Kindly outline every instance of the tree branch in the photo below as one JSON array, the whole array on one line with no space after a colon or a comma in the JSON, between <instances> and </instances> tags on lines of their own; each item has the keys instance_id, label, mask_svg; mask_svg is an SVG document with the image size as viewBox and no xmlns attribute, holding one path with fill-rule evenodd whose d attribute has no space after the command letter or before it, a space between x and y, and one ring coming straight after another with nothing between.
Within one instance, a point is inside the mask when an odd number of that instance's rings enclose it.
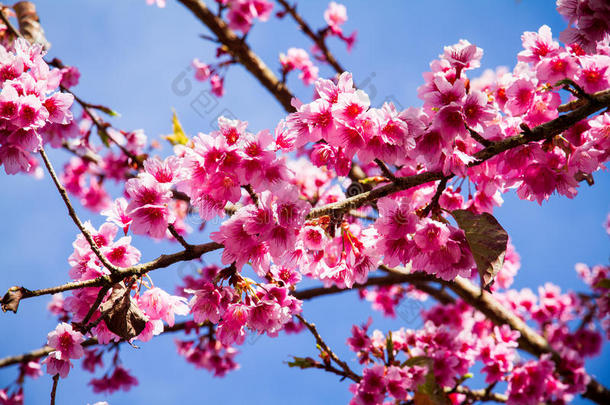
<instances>
[{"instance_id":1,"label":"tree branch","mask_svg":"<svg viewBox=\"0 0 610 405\"><path fill-rule=\"evenodd\" d=\"M295 108L290 104L293 96L286 86L280 81L260 58L249 48L247 44L230 29L224 21L207 8L205 2L198 0L177 0L186 7L205 25L215 34L218 39L226 48L233 58L255 76L258 80L280 103L287 112L294 112Z\"/></svg>"},{"instance_id":2,"label":"tree branch","mask_svg":"<svg viewBox=\"0 0 610 405\"><path fill-rule=\"evenodd\" d=\"M51 396L50 405L55 405L56 395L57 388L59 379L59 374L55 374L53 377L53 383L51 392Z\"/></svg>"},{"instance_id":3,"label":"tree branch","mask_svg":"<svg viewBox=\"0 0 610 405\"><path fill-rule=\"evenodd\" d=\"M338 62L328 48L325 41L325 38L315 33L307 23L296 11L296 6L291 6L286 0L277 0L277 2L283 6L285 10L297 23L302 31L316 44L323 54L327 62L333 67L337 74L342 74L345 70Z\"/></svg>"},{"instance_id":4,"label":"tree branch","mask_svg":"<svg viewBox=\"0 0 610 405\"><path fill-rule=\"evenodd\" d=\"M108 260L99 249L91 234L86 230L83 224L77 215L71 203L66 190L59 180L53 168L51 163L46 154L44 147L41 146L40 153L45 165L63 200L68 210L69 215L77 226L89 244L92 250L102 263L110 272L115 273L119 272L119 267L115 266L111 263Z\"/></svg>"},{"instance_id":5,"label":"tree branch","mask_svg":"<svg viewBox=\"0 0 610 405\"><path fill-rule=\"evenodd\" d=\"M127 268L120 269L114 273L87 280L66 283L58 286L36 290L29 290L22 287L11 287L5 296L2 301L3 306L11 297L11 292L18 291L21 293L19 300L39 296L53 294L60 292L90 287L111 286L130 276L140 277L153 270L164 268L181 261L186 261L196 259L206 253L222 248L224 246L213 241L199 245L192 245L192 249L179 252L172 254L164 254L149 262Z\"/></svg>"},{"instance_id":6,"label":"tree branch","mask_svg":"<svg viewBox=\"0 0 610 405\"><path fill-rule=\"evenodd\" d=\"M307 321L300 315L295 315L308 329L312 334L321 350L322 350L334 361L342 368L344 373L346 377L356 382L359 382L361 378L350 369L348 365L337 356L324 341L318 332L314 324Z\"/></svg>"}]
</instances>

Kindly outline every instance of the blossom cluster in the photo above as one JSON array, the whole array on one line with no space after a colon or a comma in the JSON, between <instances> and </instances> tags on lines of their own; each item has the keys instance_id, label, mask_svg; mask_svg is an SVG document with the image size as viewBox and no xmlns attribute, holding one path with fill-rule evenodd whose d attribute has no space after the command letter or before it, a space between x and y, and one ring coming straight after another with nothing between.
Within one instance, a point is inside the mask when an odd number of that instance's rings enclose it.
<instances>
[{"instance_id":1,"label":"blossom cluster","mask_svg":"<svg viewBox=\"0 0 610 405\"><path fill-rule=\"evenodd\" d=\"M4 165L4 169L7 174L14 174L20 172L34 172L39 164L32 154L38 152L43 144L45 130L54 125L65 125L70 123L72 119L70 108L74 99L71 94L57 91L62 79L62 71L58 69L51 69L43 59L44 54L41 45L31 45L23 39L17 39L13 45L13 50L0 46L0 84L2 89L0 95L0 119L2 123L0 133L0 165Z\"/></svg>"},{"instance_id":2,"label":"blossom cluster","mask_svg":"<svg viewBox=\"0 0 610 405\"><path fill-rule=\"evenodd\" d=\"M301 79L305 85L310 85L318 79L318 67L314 65L306 51L301 48L289 48L286 53L280 53L279 59L282 66L282 72L284 75L293 70L298 70L302 72L299 75L299 79Z\"/></svg>"},{"instance_id":3,"label":"blossom cluster","mask_svg":"<svg viewBox=\"0 0 610 405\"><path fill-rule=\"evenodd\" d=\"M504 305L513 309L524 320L535 320L540 330L549 337L549 342L561 356L561 362L556 364L547 353L535 360L521 359L517 352L519 332L511 330L508 325L494 326L493 322L461 300L448 304L438 304L420 311L424 325L419 329L402 329L385 334L377 329L369 333L370 322L361 326L353 325L351 337L347 339L347 346L357 354L359 363L363 365L362 379L350 388L354 396L352 404L382 404L387 397L401 401L413 399L416 392L424 385L432 393L437 386L441 397L443 392L455 392L455 388L469 377L471 368L477 361L483 364L481 371L487 384L506 382L506 393L509 404L534 404L551 401L570 402L573 395L585 391L588 380L583 365L586 358L600 354L602 338L593 319L574 330L569 322L579 316L586 309L586 303L581 301L572 293L562 294L558 287L548 283L535 295L529 290L509 290L501 295ZM460 403L466 398L465 392L448 394L451 403ZM400 307L400 298L391 306Z\"/></svg>"},{"instance_id":4,"label":"blossom cluster","mask_svg":"<svg viewBox=\"0 0 610 405\"><path fill-rule=\"evenodd\" d=\"M578 44L588 51L595 51L596 42L602 40L610 34L610 5L603 0L557 0L557 11L569 21L570 26L560 34L561 41L569 44L573 43Z\"/></svg>"},{"instance_id":5,"label":"blossom cluster","mask_svg":"<svg viewBox=\"0 0 610 405\"><path fill-rule=\"evenodd\" d=\"M47 308L61 320L46 342L53 350L43 361L48 374L66 377L77 358L90 373L104 366L103 350L82 348L86 336L101 343L147 341L176 324L176 316L190 316L182 326L188 335L175 341L178 354L195 366L221 377L238 368L236 346L244 344L249 334L274 336L303 329L295 320L303 305L294 292L304 276L341 289L361 286L380 265L403 267L405 273L423 272L445 281L476 276L477 264L467 234L449 215L456 210L468 210L471 214L492 213L506 191L514 188L520 198L541 203L555 193L574 197L580 181L588 180L610 160L610 112L586 118L557 137L519 144L492 157L484 154L511 137L532 136L532 128L558 118L563 89L570 92L568 107L610 87L610 40L597 22L606 18L609 8L594 0L574 2L558 1L559 10L578 25L564 33L565 47L553 39L549 26L522 35L523 49L513 70L485 71L479 79L467 76L481 64L483 50L465 40L446 48L425 74L417 93L424 105L399 111L391 102L375 108L366 92L356 88L348 71L331 80L322 78L305 49L291 48L279 56L283 75L297 69L304 84L315 84L311 102L291 101L295 109L273 130L249 131L247 122L219 117L218 130L189 137L174 123L173 153L165 158L150 156L144 131L118 131L85 110L79 122L72 121L72 95L55 90L75 86L80 75L75 68L49 69L39 47L17 41L12 52L0 47L0 120L0 160L7 173L35 170L36 162L31 155L46 141L53 147L66 146L76 154L103 151L89 143L93 128L121 149L90 157L75 157L66 164L60 180L82 205L108 218L99 228L83 224L96 246L79 233L68 261L70 278L77 283L112 275L99 254L116 267L133 270L143 256L132 244L132 234L181 242L188 254L194 247L181 238L192 231L184 219L196 212L204 223L221 218L209 238L222 249L221 263L226 267L204 266L172 295L149 278L130 276L111 286L74 289L67 298L56 294ZM459 390L478 361L487 385L503 384L509 404L562 403L585 391L589 378L584 369L584 360L600 353L603 335L610 339L610 268L578 265L576 270L592 290L591 294L565 293L549 282L536 292L510 289L521 260L510 242L503 253L503 265L488 290L505 307L547 339L557 356L545 354L530 360L518 356L520 333L506 325L498 326L466 302L447 294L449 302L422 309L423 328L369 333L370 323L354 327L347 343L364 370L352 386L353 404L382 404L385 400L410 401L422 390L460 403L468 396ZM407 298L424 302L429 295L414 285L393 284L360 290L360 295L386 316L395 317ZM273 6L268 0L216 0L230 27L247 35L255 19L268 20ZM138 380L120 363L117 351L104 375L89 382L95 393L111 393L138 385ZM344 6L331 1L324 15L327 26L318 33L323 39L335 35L351 48L356 36L342 33L348 15ZM215 96L224 94L222 70L234 60L209 65L196 59L192 63L197 81L210 81ZM332 206L384 183L401 190L334 213ZM112 326L112 316L125 302L142 326L129 331ZM402 189L406 177L428 174L438 180ZM109 179L124 187L122 196L113 200L104 186ZM0 402L20 402L21 391L0 390ZM39 376L41 364L32 361L23 365L21 375ZM317 209L330 207L331 215L314 215ZM320 48L310 53L323 62ZM162 8L165 0L146 0ZM230 55L220 47L217 57ZM348 180L354 169L363 173Z\"/></svg>"},{"instance_id":6,"label":"blossom cluster","mask_svg":"<svg viewBox=\"0 0 610 405\"><path fill-rule=\"evenodd\" d=\"M348 51L352 49L356 41L357 31L354 30L351 34L345 35L341 26L348 20L347 11L345 5L331 1L324 13L324 19L328 26L322 31L324 36L335 36L341 40L346 44ZM318 54L317 57L323 61L325 60L324 56ZM314 53L319 50L315 44L313 48Z\"/></svg>"}]
</instances>

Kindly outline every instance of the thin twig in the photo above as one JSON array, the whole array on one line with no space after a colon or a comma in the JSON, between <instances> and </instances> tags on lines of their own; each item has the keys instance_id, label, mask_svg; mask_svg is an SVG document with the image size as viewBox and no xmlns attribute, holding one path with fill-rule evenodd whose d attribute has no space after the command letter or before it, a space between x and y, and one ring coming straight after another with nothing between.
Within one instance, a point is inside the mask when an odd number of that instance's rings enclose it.
<instances>
[{"instance_id":1,"label":"thin twig","mask_svg":"<svg viewBox=\"0 0 610 405\"><path fill-rule=\"evenodd\" d=\"M476 131L470 127L466 124L465 124L467 129L469 132L472 138L476 140L478 142L485 147L491 146L493 143L493 141L491 141L485 138Z\"/></svg>"},{"instance_id":2,"label":"thin twig","mask_svg":"<svg viewBox=\"0 0 610 405\"><path fill-rule=\"evenodd\" d=\"M120 268L112 264L108 260L99 249L91 234L86 229L76 213L69 198L66 190L59 180L53 168L51 163L46 154L44 147L41 146L40 153L45 165L63 200L68 210L69 215L77 226L89 244L92 250L102 263L110 272L115 273L119 272Z\"/></svg>"},{"instance_id":3,"label":"thin twig","mask_svg":"<svg viewBox=\"0 0 610 405\"><path fill-rule=\"evenodd\" d=\"M436 212L439 206L439 200L446 187L449 177L445 177L440 180L435 193L430 202L424 209L421 214L422 219L423 218L427 217L430 212Z\"/></svg>"},{"instance_id":4,"label":"thin twig","mask_svg":"<svg viewBox=\"0 0 610 405\"><path fill-rule=\"evenodd\" d=\"M284 8L287 13L295 20L301 29L318 47L323 54L326 60L334 69L337 74L342 74L345 70L339 63L327 47L324 37L315 33L303 18L296 12L296 6L291 6L286 0L277 0Z\"/></svg>"},{"instance_id":5,"label":"thin twig","mask_svg":"<svg viewBox=\"0 0 610 405\"><path fill-rule=\"evenodd\" d=\"M187 250L189 250L193 249L193 245L189 244L178 232L173 224L168 224L168 229L172 236Z\"/></svg>"},{"instance_id":6,"label":"thin twig","mask_svg":"<svg viewBox=\"0 0 610 405\"><path fill-rule=\"evenodd\" d=\"M91 287L110 286L130 276L140 277L153 270L164 268L176 263L196 259L206 253L222 248L224 246L213 241L200 245L193 245L191 250L185 250L172 254L163 254L157 258L149 262L122 269L109 275L100 276L93 279L71 282L48 288L33 290L23 289L23 294L20 299L25 299L45 295L50 295L60 292ZM11 287L10 291L16 287Z\"/></svg>"},{"instance_id":7,"label":"thin twig","mask_svg":"<svg viewBox=\"0 0 610 405\"><path fill-rule=\"evenodd\" d=\"M331 357L330 358L342 368L344 372L346 377L356 382L360 382L360 377L351 370L348 365L337 356L324 341L318 332L314 324L309 322L304 319L301 315L297 314L296 316L308 329L312 334L321 350L322 350Z\"/></svg>"},{"instance_id":8,"label":"thin twig","mask_svg":"<svg viewBox=\"0 0 610 405\"><path fill-rule=\"evenodd\" d=\"M377 158L374 161L378 166L381 170L385 177L386 177L392 181L395 181L396 179L395 175L392 173L384 162Z\"/></svg>"},{"instance_id":9,"label":"thin twig","mask_svg":"<svg viewBox=\"0 0 610 405\"><path fill-rule=\"evenodd\" d=\"M258 196L250 184L249 184L242 186L248 193L250 197L254 203L258 208L259 204L259 198Z\"/></svg>"},{"instance_id":10,"label":"thin twig","mask_svg":"<svg viewBox=\"0 0 610 405\"><path fill-rule=\"evenodd\" d=\"M92 328L87 328L87 324L91 318L102 302L106 294L110 288L110 286L103 286L98 293L95 301L90 308L84 319L80 323L82 326L82 331L86 333Z\"/></svg>"},{"instance_id":11,"label":"thin twig","mask_svg":"<svg viewBox=\"0 0 610 405\"><path fill-rule=\"evenodd\" d=\"M16 37L23 37L22 35L17 29L10 21L6 15L4 13L5 6L0 6L1 8L0 14L0 18L2 21L6 26L11 33Z\"/></svg>"},{"instance_id":12,"label":"thin twig","mask_svg":"<svg viewBox=\"0 0 610 405\"><path fill-rule=\"evenodd\" d=\"M55 374L53 377L53 383L51 392L51 396L50 405L55 405L56 395L57 388L59 379L59 374Z\"/></svg>"}]
</instances>

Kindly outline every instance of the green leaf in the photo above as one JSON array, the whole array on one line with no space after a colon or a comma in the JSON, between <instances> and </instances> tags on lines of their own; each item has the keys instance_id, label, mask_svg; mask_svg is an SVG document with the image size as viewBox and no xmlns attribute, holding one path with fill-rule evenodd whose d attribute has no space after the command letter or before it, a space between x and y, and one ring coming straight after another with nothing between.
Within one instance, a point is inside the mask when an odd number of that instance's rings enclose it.
<instances>
[{"instance_id":1,"label":"green leaf","mask_svg":"<svg viewBox=\"0 0 610 405\"><path fill-rule=\"evenodd\" d=\"M426 356L415 356L408 359L402 363L402 367L406 366L413 367L411 366L422 365L428 365L430 364L432 359Z\"/></svg>"},{"instance_id":2,"label":"green leaf","mask_svg":"<svg viewBox=\"0 0 610 405\"><path fill-rule=\"evenodd\" d=\"M94 108L103 112L108 115L112 117L120 117L120 113L117 112L113 110L112 109L102 105L96 105Z\"/></svg>"},{"instance_id":3,"label":"green leaf","mask_svg":"<svg viewBox=\"0 0 610 405\"><path fill-rule=\"evenodd\" d=\"M103 143L106 147L110 147L110 140L108 135L105 130L102 130L98 128L97 133Z\"/></svg>"},{"instance_id":4,"label":"green leaf","mask_svg":"<svg viewBox=\"0 0 610 405\"><path fill-rule=\"evenodd\" d=\"M478 215L466 210L456 210L451 212L458 225L465 233L466 238L472 252L481 280L482 287L487 288L493 283L495 275L499 272L503 265L508 241L508 234L493 216L487 213L483 213Z\"/></svg>"},{"instance_id":5,"label":"green leaf","mask_svg":"<svg viewBox=\"0 0 610 405\"><path fill-rule=\"evenodd\" d=\"M610 289L610 279L603 279L601 280L595 284L594 288L599 288Z\"/></svg>"},{"instance_id":6,"label":"green leaf","mask_svg":"<svg viewBox=\"0 0 610 405\"><path fill-rule=\"evenodd\" d=\"M391 330L388 334L388 338L386 340L386 349L388 356L388 360L393 360L394 354L394 348Z\"/></svg>"},{"instance_id":7,"label":"green leaf","mask_svg":"<svg viewBox=\"0 0 610 405\"><path fill-rule=\"evenodd\" d=\"M179 144L184 145L188 143L189 139L186 135L179 121L175 110L174 109L172 119L172 129L173 133L170 135L163 136L163 138L169 141L173 145Z\"/></svg>"},{"instance_id":8,"label":"green leaf","mask_svg":"<svg viewBox=\"0 0 610 405\"><path fill-rule=\"evenodd\" d=\"M287 363L289 367L297 367L303 369L310 368L314 366L315 362L316 361L311 358L307 357L308 358L294 357L293 356L293 360Z\"/></svg>"},{"instance_id":9,"label":"green leaf","mask_svg":"<svg viewBox=\"0 0 610 405\"><path fill-rule=\"evenodd\" d=\"M417 387L415 398L414 397L416 405L426 405L430 404L439 405L450 405L451 402L441 386L436 381L433 371L429 371L425 378L425 382Z\"/></svg>"}]
</instances>

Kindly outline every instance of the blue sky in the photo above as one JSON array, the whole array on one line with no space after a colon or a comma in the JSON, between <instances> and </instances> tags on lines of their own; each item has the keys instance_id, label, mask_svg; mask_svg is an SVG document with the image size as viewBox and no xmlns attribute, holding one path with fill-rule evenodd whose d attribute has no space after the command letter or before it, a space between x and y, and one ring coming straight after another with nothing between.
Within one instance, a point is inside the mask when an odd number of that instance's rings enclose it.
<instances>
[{"instance_id":1,"label":"blue sky","mask_svg":"<svg viewBox=\"0 0 610 405\"><path fill-rule=\"evenodd\" d=\"M123 115L113 123L123 129L143 128L152 140L171 131L171 107L176 108L187 133L207 132L219 113L229 113L248 122L253 130L274 127L285 111L242 67L231 67L226 79L226 95L208 108L209 112L192 109L191 104L208 85L194 82L192 90L183 96L172 90L172 84L194 57L211 62L215 48L197 36L207 31L184 7L171 0L165 10L145 6L145 0L37 0L38 10L48 38L53 45L49 55L80 67L81 83L75 90L83 99L110 106ZM421 104L415 93L429 62L441 53L443 47L464 38L484 49L482 67L513 66L521 46L520 36L523 31L535 31L543 24L548 24L556 37L566 26L550 1L481 0L464 2L431 0L424 2L388 1L380 2L346 1L349 17L346 30L358 29L358 43L349 55L341 42L331 39L329 45L339 60L354 76L356 84L366 81L374 105L391 96L404 107ZM284 363L290 356L316 355L312 337L305 333L271 339L263 337L241 347L237 358L242 368L222 379L212 378L206 371L196 370L176 355L172 336L159 337L137 349L122 348L122 357L126 367L132 369L141 383L138 388L106 398L112 404L228 403L348 403L348 384L320 371L290 369ZM535 288L547 281L580 291L585 288L573 271L575 262L607 263L610 251L607 238L601 225L610 207L610 177L607 172L595 174L595 187L583 186L576 200L554 197L542 205L519 200L512 194L505 196L505 204L495 212L500 222L508 231L523 261L515 286ZM0 201L0 291L17 284L36 289L67 281L67 261L76 230L48 176L41 181L24 176L1 176L0 185L3 197ZM344 346L351 324L364 322L371 312L368 304L359 301L354 292L304 303L305 316L317 323L320 332L334 349L346 359L355 358ZM17 315L0 313L0 357L30 350L45 344L46 334L57 322L44 310L49 297L24 300ZM273 70L279 67L277 55L292 46L309 49L310 43L288 19L256 25L247 41ZM86 386L91 376L77 366L68 379L59 383L58 402L62 404L84 404L106 399ZM47 403L51 385L50 376L26 382L26 404ZM327 1L301 1L299 9L313 27L321 27ZM588 363L588 371L610 386L609 348L606 344L602 356ZM154 283L171 289L188 267L175 267L153 273ZM136 243L146 261L177 247L138 239ZM374 327L382 329L414 326L399 320L387 320L374 313ZM311 96L311 89L305 88L295 76L287 82L295 94L306 100ZM0 388L15 378L15 369L0 370ZM58 168L67 157L62 152L53 152L50 156ZM102 220L79 208L80 216L99 225ZM206 241L206 235L192 236L192 241ZM329 68L321 68L322 75L331 75ZM216 256L205 257L207 262L214 262Z\"/></svg>"}]
</instances>

